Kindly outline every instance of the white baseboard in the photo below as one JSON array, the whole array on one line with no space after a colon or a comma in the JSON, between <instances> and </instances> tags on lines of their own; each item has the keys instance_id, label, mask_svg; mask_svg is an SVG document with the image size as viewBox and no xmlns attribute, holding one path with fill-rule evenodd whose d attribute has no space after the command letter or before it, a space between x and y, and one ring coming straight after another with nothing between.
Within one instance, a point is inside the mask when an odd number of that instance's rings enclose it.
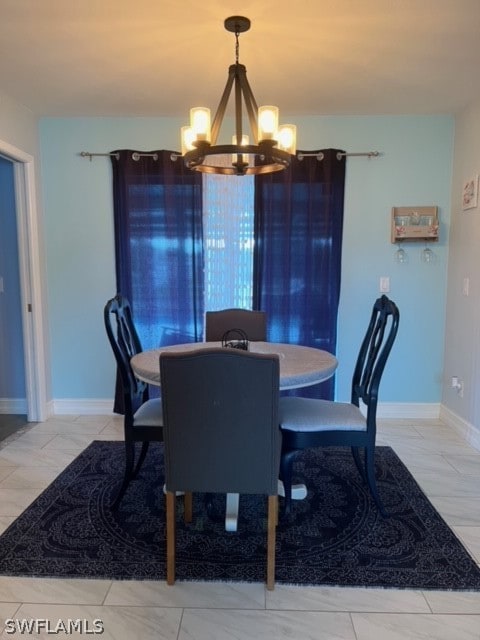
<instances>
[{"instance_id":1,"label":"white baseboard","mask_svg":"<svg viewBox=\"0 0 480 640\"><path fill-rule=\"evenodd\" d=\"M480 450L480 430L470 423L459 416L443 405L440 406L440 418L442 422L456 430L465 440L475 448Z\"/></svg>"},{"instance_id":2,"label":"white baseboard","mask_svg":"<svg viewBox=\"0 0 480 640\"><path fill-rule=\"evenodd\" d=\"M439 419L440 413L440 407L439 403L379 403L377 407L377 417L380 418L403 419Z\"/></svg>"},{"instance_id":3,"label":"white baseboard","mask_svg":"<svg viewBox=\"0 0 480 640\"><path fill-rule=\"evenodd\" d=\"M50 404L51 415L113 415L113 406L114 400L113 399L69 399L53 400Z\"/></svg>"},{"instance_id":4,"label":"white baseboard","mask_svg":"<svg viewBox=\"0 0 480 640\"><path fill-rule=\"evenodd\" d=\"M27 402L26 398L0 398L0 414L27 414L28 409L27 406Z\"/></svg>"}]
</instances>

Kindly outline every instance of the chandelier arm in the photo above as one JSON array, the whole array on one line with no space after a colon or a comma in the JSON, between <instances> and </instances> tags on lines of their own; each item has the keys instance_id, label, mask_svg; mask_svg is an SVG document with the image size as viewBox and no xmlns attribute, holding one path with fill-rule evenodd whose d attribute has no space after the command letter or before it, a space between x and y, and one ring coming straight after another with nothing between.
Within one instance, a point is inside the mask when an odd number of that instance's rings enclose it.
<instances>
[{"instance_id":1,"label":"chandelier arm","mask_svg":"<svg viewBox=\"0 0 480 640\"><path fill-rule=\"evenodd\" d=\"M253 136L255 144L258 144L258 123L257 119L258 109L256 101L246 76L246 68L242 65L243 68L239 70L238 76L244 99L245 104L249 119L250 126Z\"/></svg>"},{"instance_id":2,"label":"chandelier arm","mask_svg":"<svg viewBox=\"0 0 480 640\"><path fill-rule=\"evenodd\" d=\"M215 145L217 140L226 109L233 85L235 77L235 65L231 65L229 68L229 72L226 84L219 104L212 123L211 132L211 141L212 145Z\"/></svg>"},{"instance_id":3,"label":"chandelier arm","mask_svg":"<svg viewBox=\"0 0 480 640\"><path fill-rule=\"evenodd\" d=\"M235 122L236 144L240 145L242 141L242 91L239 74L236 71L235 76Z\"/></svg>"}]
</instances>

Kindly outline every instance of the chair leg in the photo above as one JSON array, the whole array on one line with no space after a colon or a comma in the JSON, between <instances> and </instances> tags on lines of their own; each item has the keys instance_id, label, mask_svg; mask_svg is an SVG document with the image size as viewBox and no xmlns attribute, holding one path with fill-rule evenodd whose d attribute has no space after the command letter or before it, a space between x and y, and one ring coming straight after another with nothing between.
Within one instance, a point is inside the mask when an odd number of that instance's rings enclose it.
<instances>
[{"instance_id":1,"label":"chair leg","mask_svg":"<svg viewBox=\"0 0 480 640\"><path fill-rule=\"evenodd\" d=\"M175 531L176 497L175 493L167 491L166 496L166 542L167 556L166 560L167 568L167 584L172 586L175 582Z\"/></svg>"},{"instance_id":2,"label":"chair leg","mask_svg":"<svg viewBox=\"0 0 480 640\"><path fill-rule=\"evenodd\" d=\"M140 455L132 475L132 479L136 478L142 466L149 448L149 441L146 441L142 443L142 446L140 454Z\"/></svg>"},{"instance_id":3,"label":"chair leg","mask_svg":"<svg viewBox=\"0 0 480 640\"><path fill-rule=\"evenodd\" d=\"M285 515L289 515L291 510L292 492L292 477L293 461L297 451L295 450L290 450L288 451L282 451L280 466L280 479L282 480L284 488L284 511Z\"/></svg>"},{"instance_id":4,"label":"chair leg","mask_svg":"<svg viewBox=\"0 0 480 640\"><path fill-rule=\"evenodd\" d=\"M354 460L358 471L360 475L364 480L365 481L367 481L365 469L361 459L359 451L359 447L355 446L352 446L351 449Z\"/></svg>"},{"instance_id":5,"label":"chair leg","mask_svg":"<svg viewBox=\"0 0 480 640\"><path fill-rule=\"evenodd\" d=\"M276 533L276 525L278 514L278 496L274 495L272 496L268 496L268 520L267 543L267 590L274 590L275 578L275 555Z\"/></svg>"},{"instance_id":6,"label":"chair leg","mask_svg":"<svg viewBox=\"0 0 480 640\"><path fill-rule=\"evenodd\" d=\"M111 507L115 511L118 507L133 476L133 471L135 452L135 442L125 442L125 468L123 481L119 491Z\"/></svg>"},{"instance_id":7,"label":"chair leg","mask_svg":"<svg viewBox=\"0 0 480 640\"><path fill-rule=\"evenodd\" d=\"M378 492L375 475L375 445L365 447L365 469L368 485L372 496L382 517L388 517L388 516Z\"/></svg>"}]
</instances>

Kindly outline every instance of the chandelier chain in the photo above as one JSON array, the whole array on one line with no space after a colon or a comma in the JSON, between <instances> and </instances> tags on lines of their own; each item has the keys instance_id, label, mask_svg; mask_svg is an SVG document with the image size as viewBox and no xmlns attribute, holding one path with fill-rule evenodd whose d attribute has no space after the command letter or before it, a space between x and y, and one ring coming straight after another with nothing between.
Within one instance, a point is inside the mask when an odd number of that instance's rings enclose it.
<instances>
[{"instance_id":1,"label":"chandelier chain","mask_svg":"<svg viewBox=\"0 0 480 640\"><path fill-rule=\"evenodd\" d=\"M237 29L235 32L236 45L235 43L235 59L237 66L239 62L239 32Z\"/></svg>"}]
</instances>

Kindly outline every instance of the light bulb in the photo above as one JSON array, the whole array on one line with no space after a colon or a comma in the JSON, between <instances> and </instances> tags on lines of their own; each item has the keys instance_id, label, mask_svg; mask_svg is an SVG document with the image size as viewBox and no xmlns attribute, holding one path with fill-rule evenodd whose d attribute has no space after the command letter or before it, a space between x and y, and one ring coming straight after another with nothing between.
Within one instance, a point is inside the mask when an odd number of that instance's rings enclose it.
<instances>
[{"instance_id":1,"label":"light bulb","mask_svg":"<svg viewBox=\"0 0 480 640\"><path fill-rule=\"evenodd\" d=\"M245 146L249 145L249 136L245 134L244 133L241 137L240 146ZM241 154L241 162L248 164L248 154ZM237 136L235 133L232 137L232 143L233 145L237 145ZM232 163L238 162L238 158L237 154L232 154Z\"/></svg>"},{"instance_id":2,"label":"light bulb","mask_svg":"<svg viewBox=\"0 0 480 640\"><path fill-rule=\"evenodd\" d=\"M293 155L295 154L296 150L296 125L286 124L288 125L281 125L278 132L278 147L283 150Z\"/></svg>"},{"instance_id":3,"label":"light bulb","mask_svg":"<svg viewBox=\"0 0 480 640\"><path fill-rule=\"evenodd\" d=\"M265 140L271 140L276 138L278 129L278 107L268 105L259 107L258 114L258 136L260 141Z\"/></svg>"},{"instance_id":4,"label":"light bulb","mask_svg":"<svg viewBox=\"0 0 480 640\"><path fill-rule=\"evenodd\" d=\"M181 146L182 144L181 150L183 156L185 153L195 148L193 144L195 139L195 135L191 126L182 126L181 129Z\"/></svg>"},{"instance_id":5,"label":"light bulb","mask_svg":"<svg viewBox=\"0 0 480 640\"><path fill-rule=\"evenodd\" d=\"M194 139L197 141L205 141L210 142L211 137L210 126L210 109L202 107L197 107L190 110L190 125L194 133Z\"/></svg>"}]
</instances>

